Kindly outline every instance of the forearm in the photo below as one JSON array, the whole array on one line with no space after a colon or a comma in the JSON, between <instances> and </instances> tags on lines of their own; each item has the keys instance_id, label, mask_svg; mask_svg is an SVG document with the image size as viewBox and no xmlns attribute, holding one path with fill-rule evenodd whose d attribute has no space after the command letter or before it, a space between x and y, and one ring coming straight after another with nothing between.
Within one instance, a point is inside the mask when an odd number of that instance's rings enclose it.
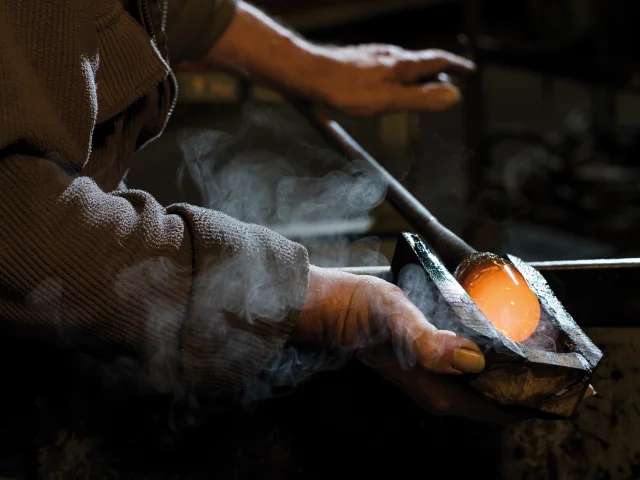
<instances>
[{"instance_id":1,"label":"forearm","mask_svg":"<svg viewBox=\"0 0 640 480\"><path fill-rule=\"evenodd\" d=\"M291 334L306 293L308 265L305 249L259 226L244 224L215 211L181 204L164 208L145 192L104 193L88 178L71 179L52 162L36 156L11 155L0 164L0 188L6 195L0 206L0 332L76 350L108 356L122 355L137 359L161 389L238 390L267 364Z\"/></svg>"},{"instance_id":2,"label":"forearm","mask_svg":"<svg viewBox=\"0 0 640 480\"><path fill-rule=\"evenodd\" d=\"M331 60L321 47L314 45L292 31L280 25L268 16L246 2L239 2L235 16L224 34L208 53L204 63L214 67L259 83L273 85L307 97L317 97L317 90L314 79L320 69L331 68Z\"/></svg>"}]
</instances>

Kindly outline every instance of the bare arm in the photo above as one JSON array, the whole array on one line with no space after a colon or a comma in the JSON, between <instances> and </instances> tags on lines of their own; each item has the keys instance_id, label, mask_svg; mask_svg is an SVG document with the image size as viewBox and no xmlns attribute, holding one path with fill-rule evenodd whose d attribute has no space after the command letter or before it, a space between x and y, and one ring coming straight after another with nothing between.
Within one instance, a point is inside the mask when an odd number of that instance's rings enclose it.
<instances>
[{"instance_id":1,"label":"bare arm","mask_svg":"<svg viewBox=\"0 0 640 480\"><path fill-rule=\"evenodd\" d=\"M294 90L302 94L312 94L310 83L305 79L317 69L317 61L322 57L320 49L292 31L279 24L267 15L248 3L239 1L235 16L224 34L208 53L205 58L205 63L233 74L261 82L274 84Z\"/></svg>"},{"instance_id":2,"label":"bare arm","mask_svg":"<svg viewBox=\"0 0 640 480\"><path fill-rule=\"evenodd\" d=\"M391 45L365 45L349 47L324 46L314 44L281 25L248 3L239 1L235 14L228 27L204 58L206 64L258 82L268 84L315 101L320 101L353 113L378 113L382 111L424 109L439 110L447 108L460 100L460 91L451 84L431 80L427 83L420 82L448 68L467 73L474 70L473 63L456 55L438 50L409 51Z\"/></svg>"}]
</instances>

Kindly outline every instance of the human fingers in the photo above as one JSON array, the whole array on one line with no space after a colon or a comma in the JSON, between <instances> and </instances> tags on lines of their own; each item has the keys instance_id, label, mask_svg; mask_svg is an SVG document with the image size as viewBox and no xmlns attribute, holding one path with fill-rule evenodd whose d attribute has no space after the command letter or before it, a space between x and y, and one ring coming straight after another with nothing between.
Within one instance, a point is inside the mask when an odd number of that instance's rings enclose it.
<instances>
[{"instance_id":1,"label":"human fingers","mask_svg":"<svg viewBox=\"0 0 640 480\"><path fill-rule=\"evenodd\" d=\"M476 65L471 61L465 58L443 50L433 49L428 50L414 51L403 51L395 55L394 71L396 79L402 83L414 83L426 78L432 77L441 72L445 72L463 74L468 74L475 71Z\"/></svg>"}]
</instances>

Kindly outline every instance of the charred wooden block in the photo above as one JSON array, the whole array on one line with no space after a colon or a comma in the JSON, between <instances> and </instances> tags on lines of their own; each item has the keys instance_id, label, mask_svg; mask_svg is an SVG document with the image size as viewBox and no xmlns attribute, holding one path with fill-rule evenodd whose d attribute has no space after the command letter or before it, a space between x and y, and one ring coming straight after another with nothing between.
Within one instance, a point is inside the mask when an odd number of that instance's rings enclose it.
<instances>
[{"instance_id":1,"label":"charred wooden block","mask_svg":"<svg viewBox=\"0 0 640 480\"><path fill-rule=\"evenodd\" d=\"M534 410L536 416L569 417L573 415L581 402L602 356L601 352L582 331L558 300L540 273L515 256L508 255L504 258L520 272L540 302L541 318L536 332L522 343L517 343L504 336L488 320L435 253L415 234L403 233L398 241L392 264L393 282L402 288L407 288L402 272L407 265L418 265L425 272L421 292L411 292L412 299L421 296L416 303L437 327L452 330L476 342L485 351L486 369L469 380L470 385L481 395L504 406Z\"/></svg>"}]
</instances>

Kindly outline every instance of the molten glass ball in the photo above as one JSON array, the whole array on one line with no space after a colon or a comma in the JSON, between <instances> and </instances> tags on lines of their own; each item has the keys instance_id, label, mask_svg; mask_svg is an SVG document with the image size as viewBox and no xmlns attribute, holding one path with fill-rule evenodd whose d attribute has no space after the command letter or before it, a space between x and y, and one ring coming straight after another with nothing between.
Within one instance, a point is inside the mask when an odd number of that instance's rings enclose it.
<instances>
[{"instance_id":1,"label":"molten glass ball","mask_svg":"<svg viewBox=\"0 0 640 480\"><path fill-rule=\"evenodd\" d=\"M470 256L458 267L455 275L458 281L491 323L506 336L516 342L522 342L532 335L537 328L540 318L540 306L539 301L517 269L508 262L498 256L488 253L478 253Z\"/></svg>"}]
</instances>

